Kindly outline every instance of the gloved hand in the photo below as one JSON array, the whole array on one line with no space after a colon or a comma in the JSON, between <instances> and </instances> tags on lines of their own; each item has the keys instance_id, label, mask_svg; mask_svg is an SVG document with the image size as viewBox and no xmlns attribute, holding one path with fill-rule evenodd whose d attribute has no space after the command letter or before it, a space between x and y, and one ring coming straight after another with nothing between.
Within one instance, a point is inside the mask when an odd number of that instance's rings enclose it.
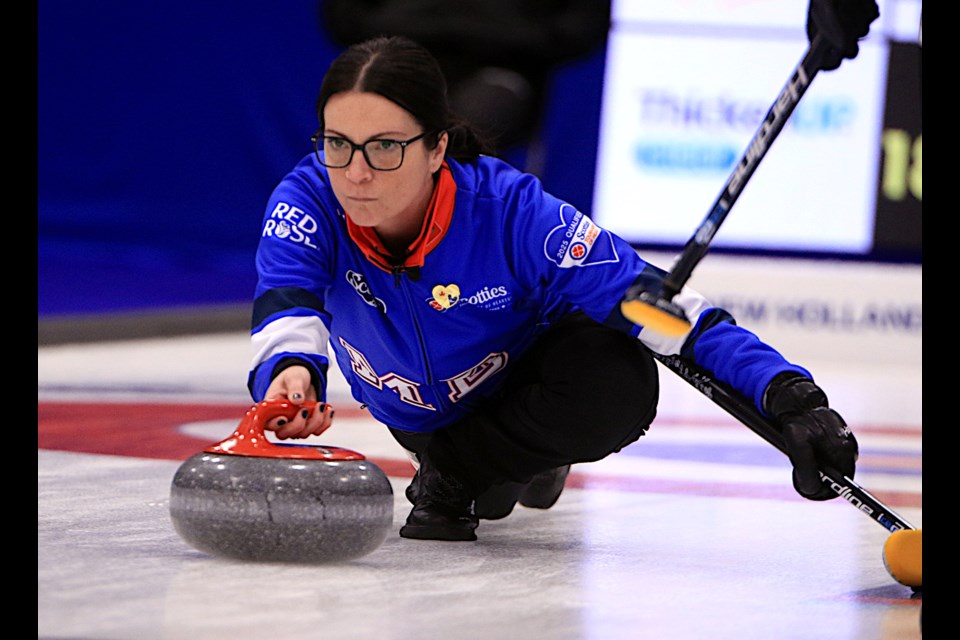
<instances>
[{"instance_id":1,"label":"gloved hand","mask_svg":"<svg viewBox=\"0 0 960 640\"><path fill-rule=\"evenodd\" d=\"M785 439L788 456L793 466L793 484L796 491L805 498L812 500L827 500L837 497L837 493L821 480L819 468L830 468L853 480L858 453L858 444L853 434L840 415L828 406L827 395L811 379L794 372L785 372L776 376L766 389L763 402L763 409L775 419L781 428Z\"/></svg>"},{"instance_id":2,"label":"gloved hand","mask_svg":"<svg viewBox=\"0 0 960 640\"><path fill-rule=\"evenodd\" d=\"M823 58L821 68L828 71L839 67L843 59L854 59L859 51L858 40L865 37L869 32L870 24L880 16L876 0L809 0L806 29L809 41L812 43L818 33L822 33L831 46Z\"/></svg>"}]
</instances>

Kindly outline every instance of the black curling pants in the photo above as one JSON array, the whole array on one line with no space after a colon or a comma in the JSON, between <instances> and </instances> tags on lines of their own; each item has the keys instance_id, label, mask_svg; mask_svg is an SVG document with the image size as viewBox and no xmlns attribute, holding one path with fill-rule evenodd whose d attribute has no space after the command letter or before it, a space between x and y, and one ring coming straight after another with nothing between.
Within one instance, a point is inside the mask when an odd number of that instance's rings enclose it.
<instances>
[{"instance_id":1,"label":"black curling pants","mask_svg":"<svg viewBox=\"0 0 960 640\"><path fill-rule=\"evenodd\" d=\"M580 313L565 318L546 331L518 361L500 394L487 407L453 425L430 434L417 434L390 429L400 445L421 457L425 453L442 474L450 474L462 482L475 498L492 485L509 482L527 483L535 474L568 464L597 461L642 437L655 416L659 392L658 370L654 360L635 338L596 322Z\"/></svg>"}]
</instances>

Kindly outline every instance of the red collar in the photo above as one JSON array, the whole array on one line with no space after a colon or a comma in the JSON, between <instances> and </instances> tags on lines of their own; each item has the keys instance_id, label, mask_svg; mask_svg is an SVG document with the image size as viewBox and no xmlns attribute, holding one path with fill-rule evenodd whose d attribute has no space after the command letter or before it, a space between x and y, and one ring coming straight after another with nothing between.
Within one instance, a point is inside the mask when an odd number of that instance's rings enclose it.
<instances>
[{"instance_id":1,"label":"red collar","mask_svg":"<svg viewBox=\"0 0 960 640\"><path fill-rule=\"evenodd\" d=\"M406 258L398 265L384 246L373 227L362 227L353 223L349 216L346 216L347 228L351 238L371 262L384 270L392 272L399 268L422 267L426 255L436 247L443 238L449 228L453 213L457 186L453 179L448 164L444 161L441 167L436 185L431 198L420 234L408 247Z\"/></svg>"}]
</instances>

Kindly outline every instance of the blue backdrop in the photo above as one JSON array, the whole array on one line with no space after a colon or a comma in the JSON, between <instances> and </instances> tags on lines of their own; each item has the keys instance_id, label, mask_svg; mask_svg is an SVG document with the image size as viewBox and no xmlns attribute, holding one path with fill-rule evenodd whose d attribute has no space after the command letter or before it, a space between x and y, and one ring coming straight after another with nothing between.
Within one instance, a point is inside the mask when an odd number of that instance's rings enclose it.
<instances>
[{"instance_id":1,"label":"blue backdrop","mask_svg":"<svg viewBox=\"0 0 960 640\"><path fill-rule=\"evenodd\" d=\"M309 137L316 128L315 101L325 68L339 51L322 33L316 0L252 1L242 2L91 0L46 0L38 4L38 316L215 304L249 303L255 282L253 259L264 205L273 186L311 148ZM603 72L603 50L591 57L558 70L545 123L545 142L550 152L541 173L547 188L589 213Z\"/></svg>"}]
</instances>

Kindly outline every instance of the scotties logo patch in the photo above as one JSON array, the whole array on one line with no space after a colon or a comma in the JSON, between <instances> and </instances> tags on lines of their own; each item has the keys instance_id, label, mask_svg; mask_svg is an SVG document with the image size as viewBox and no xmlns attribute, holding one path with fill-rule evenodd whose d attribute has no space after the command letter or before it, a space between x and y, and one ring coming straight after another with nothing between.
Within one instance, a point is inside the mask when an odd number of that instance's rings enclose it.
<instances>
[{"instance_id":1,"label":"scotties logo patch","mask_svg":"<svg viewBox=\"0 0 960 640\"><path fill-rule=\"evenodd\" d=\"M510 308L513 298L505 285L486 285L474 292L462 295L460 287L455 284L435 285L431 291L432 297L427 299L427 303L434 309L441 312L445 312L452 309L468 306L490 311L497 311Z\"/></svg>"}]
</instances>

